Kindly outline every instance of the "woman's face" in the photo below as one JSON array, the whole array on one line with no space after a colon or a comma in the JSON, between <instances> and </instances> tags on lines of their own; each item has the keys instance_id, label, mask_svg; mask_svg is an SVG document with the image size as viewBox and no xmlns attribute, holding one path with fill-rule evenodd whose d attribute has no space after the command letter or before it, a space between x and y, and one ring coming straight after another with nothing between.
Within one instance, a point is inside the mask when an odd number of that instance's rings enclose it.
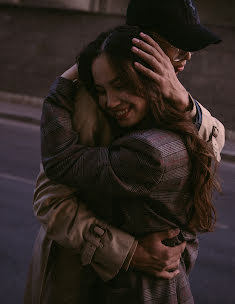
<instances>
[{"instance_id":1,"label":"woman's face","mask_svg":"<svg viewBox=\"0 0 235 304\"><path fill-rule=\"evenodd\" d=\"M144 119L147 113L149 108L148 103L144 98L135 95L122 86L122 83L117 74L109 63L107 56L103 53L97 57L94 61L92 65L92 73L93 77L99 104L107 114L114 118L121 127L130 127L134 126Z\"/></svg>"}]
</instances>

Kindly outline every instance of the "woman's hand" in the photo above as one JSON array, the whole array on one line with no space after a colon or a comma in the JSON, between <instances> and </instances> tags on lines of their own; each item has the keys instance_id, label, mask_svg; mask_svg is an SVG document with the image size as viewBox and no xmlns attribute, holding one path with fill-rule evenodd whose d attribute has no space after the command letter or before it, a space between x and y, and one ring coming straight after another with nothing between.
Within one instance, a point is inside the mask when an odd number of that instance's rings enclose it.
<instances>
[{"instance_id":1,"label":"woman's hand","mask_svg":"<svg viewBox=\"0 0 235 304\"><path fill-rule=\"evenodd\" d=\"M170 247L163 245L162 241L166 239L170 239L175 237L179 234L180 230L176 229L164 232L154 233L147 236L142 239L139 243L137 247L133 257L130 265L134 268L138 270L142 271L159 278L167 279L171 279L176 276L179 272L178 267L180 262L180 258L186 246L186 242L183 243L174 247Z\"/></svg>"},{"instance_id":2,"label":"woman's hand","mask_svg":"<svg viewBox=\"0 0 235 304\"><path fill-rule=\"evenodd\" d=\"M64 73L60 76L69 80L74 80L78 79L78 68L77 64L74 64L74 65L64 72Z\"/></svg>"},{"instance_id":3,"label":"woman's hand","mask_svg":"<svg viewBox=\"0 0 235 304\"><path fill-rule=\"evenodd\" d=\"M174 68L169 58L160 47L156 41L155 41L149 36L143 33L139 33L142 39L133 38L132 42L134 45L131 50L151 67L151 69L147 68L139 62L135 62L135 66L137 70L156 82L159 87L160 92L162 93L164 97L173 101L179 110L184 111L188 108L190 103L188 93L178 79L174 70Z\"/></svg>"}]
</instances>

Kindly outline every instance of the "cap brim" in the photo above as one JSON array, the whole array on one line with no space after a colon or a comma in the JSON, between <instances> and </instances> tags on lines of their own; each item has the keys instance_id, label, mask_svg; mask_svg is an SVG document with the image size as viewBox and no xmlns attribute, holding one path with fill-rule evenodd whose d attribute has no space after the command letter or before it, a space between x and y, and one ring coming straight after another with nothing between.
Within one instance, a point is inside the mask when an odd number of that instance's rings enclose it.
<instances>
[{"instance_id":1,"label":"cap brim","mask_svg":"<svg viewBox=\"0 0 235 304\"><path fill-rule=\"evenodd\" d=\"M176 47L186 51L197 51L202 49L212 44L216 44L222 41L218 36L210 31L204 26L200 24L196 24L192 25L182 26L176 27L159 29L156 29L159 33L161 35L166 39L173 45Z\"/></svg>"}]
</instances>

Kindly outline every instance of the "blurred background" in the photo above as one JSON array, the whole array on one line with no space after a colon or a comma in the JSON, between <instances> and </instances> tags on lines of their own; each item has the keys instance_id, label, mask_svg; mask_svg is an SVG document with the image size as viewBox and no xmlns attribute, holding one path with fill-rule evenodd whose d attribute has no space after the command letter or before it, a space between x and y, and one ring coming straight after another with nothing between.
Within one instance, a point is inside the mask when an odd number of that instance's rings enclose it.
<instances>
[{"instance_id":1,"label":"blurred background","mask_svg":"<svg viewBox=\"0 0 235 304\"><path fill-rule=\"evenodd\" d=\"M91 40L96 37L98 33L114 26L124 23L128 0L0 0L0 29L1 49L0 64L1 68L0 91L44 97L47 93L48 88L53 79L74 62L76 54ZM183 74L182 79L187 89L214 114L230 129L235 126L234 114L235 110L234 78L235 62L234 58L235 50L235 0L200 0L196 1L202 22L223 38L223 44L215 45L193 55L193 59ZM225 117L224 112L225 108L229 109Z\"/></svg>"},{"instance_id":2,"label":"blurred background","mask_svg":"<svg viewBox=\"0 0 235 304\"><path fill-rule=\"evenodd\" d=\"M84 46L101 32L125 22L125 14L129 0L0 0L0 139L1 143L0 156L0 236L2 240L0 247L0 300L2 304L23 303L23 291L33 244L39 225L32 213L32 198L35 180L39 169L40 155L39 121L42 102L53 80L74 63L76 56ZM202 22L223 39L221 44L212 46L194 54L180 79L188 91L225 125L228 139L228 158L224 158L220 170L220 174L223 187L223 194L215 200L218 211L218 223L215 233L201 236L201 248L199 258L191 277L193 293L197 304L235 304L235 297L233 290L235 279L235 226L233 216L235 209L234 201L235 169L234 159L235 101L234 87L235 71L235 0L195 0Z\"/></svg>"}]
</instances>

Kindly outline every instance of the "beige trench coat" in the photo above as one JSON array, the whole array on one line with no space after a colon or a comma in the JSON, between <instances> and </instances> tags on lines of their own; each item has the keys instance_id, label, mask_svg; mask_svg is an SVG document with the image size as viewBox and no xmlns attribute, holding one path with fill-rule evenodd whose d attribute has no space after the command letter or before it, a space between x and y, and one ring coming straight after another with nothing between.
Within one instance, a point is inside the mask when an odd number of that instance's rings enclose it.
<instances>
[{"instance_id":1,"label":"beige trench coat","mask_svg":"<svg viewBox=\"0 0 235 304\"><path fill-rule=\"evenodd\" d=\"M78 202L75 195L76 190L67 186L56 184L48 179L41 168L36 185L33 205L34 211L42 226L36 239L25 292L25 304L61 304L59 303L79 304L79 284L82 277L82 266L91 264L95 272L105 281L112 279L119 271L123 267L127 269L137 244L132 236L106 224L97 218L86 207L82 202ZM111 135L109 127L102 114L84 89L79 88L73 121L75 129L81 134L81 143L92 146L95 144L94 131L98 131L102 135L99 139L101 145L107 145L111 140ZM208 112L205 108L200 105L202 110L202 123L199 133L206 141L211 140L216 157L220 161L220 153L223 147L225 135L223 125ZM194 105L192 116L196 115L196 109Z\"/></svg>"}]
</instances>

